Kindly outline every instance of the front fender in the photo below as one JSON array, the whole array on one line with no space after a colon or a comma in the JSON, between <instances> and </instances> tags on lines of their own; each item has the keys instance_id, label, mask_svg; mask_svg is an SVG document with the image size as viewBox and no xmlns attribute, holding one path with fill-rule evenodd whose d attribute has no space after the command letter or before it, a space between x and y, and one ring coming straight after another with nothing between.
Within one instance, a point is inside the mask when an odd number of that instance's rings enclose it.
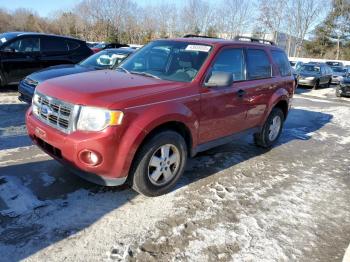
<instances>
[{"instance_id":1,"label":"front fender","mask_svg":"<svg viewBox=\"0 0 350 262\"><path fill-rule=\"evenodd\" d=\"M152 130L161 125L170 122L179 122L185 125L191 134L192 140L192 146L197 144L198 125L199 126L197 117L193 111L188 107L181 103L173 102L169 103L161 103L147 107L138 107L130 108L125 111L125 124L123 121L123 125L127 126L123 131L120 138L116 160L116 165L119 172L118 176L127 176L136 152L139 147L145 138Z\"/></svg>"}]
</instances>

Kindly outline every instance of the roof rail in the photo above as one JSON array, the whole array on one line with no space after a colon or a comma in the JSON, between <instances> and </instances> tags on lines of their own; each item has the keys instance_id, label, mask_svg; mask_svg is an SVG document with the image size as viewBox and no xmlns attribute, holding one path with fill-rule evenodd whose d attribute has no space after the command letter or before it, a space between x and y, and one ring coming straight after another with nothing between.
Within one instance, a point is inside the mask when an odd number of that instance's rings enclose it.
<instances>
[{"instance_id":1,"label":"roof rail","mask_svg":"<svg viewBox=\"0 0 350 262\"><path fill-rule=\"evenodd\" d=\"M202 35L188 34L187 34L182 37L184 38L208 38L219 39L221 38L208 36Z\"/></svg>"},{"instance_id":2,"label":"roof rail","mask_svg":"<svg viewBox=\"0 0 350 262\"><path fill-rule=\"evenodd\" d=\"M276 45L275 44L273 41L262 39L252 37L240 36L236 36L234 39L234 40L239 41L245 41L256 42L264 44Z\"/></svg>"}]
</instances>

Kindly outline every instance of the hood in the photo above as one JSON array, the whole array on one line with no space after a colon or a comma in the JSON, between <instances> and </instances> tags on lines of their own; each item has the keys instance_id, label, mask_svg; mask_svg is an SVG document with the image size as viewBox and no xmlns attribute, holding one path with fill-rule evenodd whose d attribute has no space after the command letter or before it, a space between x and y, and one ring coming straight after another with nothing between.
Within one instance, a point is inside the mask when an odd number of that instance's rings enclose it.
<instances>
[{"instance_id":1,"label":"hood","mask_svg":"<svg viewBox=\"0 0 350 262\"><path fill-rule=\"evenodd\" d=\"M46 95L50 96L75 104L85 105L108 108L112 109L129 107L131 106L154 102L156 100L161 98L153 95L157 93L164 94L161 97L162 100L169 99L164 93L187 85L190 83L175 82L157 79L133 74L129 74L113 70L99 70L97 71L89 72L55 78L44 82L37 87L37 91ZM149 99L137 100L148 96ZM134 104L129 101L137 102Z\"/></svg>"},{"instance_id":2,"label":"hood","mask_svg":"<svg viewBox=\"0 0 350 262\"><path fill-rule=\"evenodd\" d=\"M69 64L67 65L60 65L49 67L31 74L27 77L29 78L36 81L40 83L49 79L62 76L80 73L95 70L94 68L82 67L84 66L76 65Z\"/></svg>"}]
</instances>

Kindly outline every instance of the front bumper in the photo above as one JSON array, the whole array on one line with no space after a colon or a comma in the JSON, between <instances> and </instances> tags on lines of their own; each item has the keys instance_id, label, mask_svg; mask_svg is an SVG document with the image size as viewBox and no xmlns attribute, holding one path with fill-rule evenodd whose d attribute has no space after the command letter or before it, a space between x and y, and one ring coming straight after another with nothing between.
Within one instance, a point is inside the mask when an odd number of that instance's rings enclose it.
<instances>
[{"instance_id":1,"label":"front bumper","mask_svg":"<svg viewBox=\"0 0 350 262\"><path fill-rule=\"evenodd\" d=\"M313 86L315 85L316 81L316 79L312 79L298 78L298 85Z\"/></svg>"},{"instance_id":2,"label":"front bumper","mask_svg":"<svg viewBox=\"0 0 350 262\"><path fill-rule=\"evenodd\" d=\"M18 98L19 100L27 103L31 103L33 95L34 95L35 87L28 85L27 85L23 80L19 82L18 88L19 94L20 94Z\"/></svg>"},{"instance_id":3,"label":"front bumper","mask_svg":"<svg viewBox=\"0 0 350 262\"><path fill-rule=\"evenodd\" d=\"M341 84L339 87L340 94L344 96L350 96L350 84L344 85L345 84Z\"/></svg>"},{"instance_id":4,"label":"front bumper","mask_svg":"<svg viewBox=\"0 0 350 262\"><path fill-rule=\"evenodd\" d=\"M45 152L61 163L69 168L76 174L87 180L97 184L108 186L115 186L124 184L127 178L119 175L123 173L115 164L116 150L118 138L116 127L111 127L101 132L83 132L77 131L70 134L66 134L43 123L34 116L30 107L26 114L26 122L28 134L35 144L37 145ZM102 162L96 166L89 165L80 159L79 154L85 150L92 150L98 153L102 156Z\"/></svg>"}]
</instances>

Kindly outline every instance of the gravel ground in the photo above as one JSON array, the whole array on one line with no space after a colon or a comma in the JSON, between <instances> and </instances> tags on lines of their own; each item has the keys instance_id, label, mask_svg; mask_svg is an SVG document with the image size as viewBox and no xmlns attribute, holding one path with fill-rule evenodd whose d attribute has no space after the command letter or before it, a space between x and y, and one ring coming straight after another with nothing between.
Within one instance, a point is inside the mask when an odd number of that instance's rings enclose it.
<instances>
[{"instance_id":1,"label":"gravel ground","mask_svg":"<svg viewBox=\"0 0 350 262\"><path fill-rule=\"evenodd\" d=\"M226 145L205 152L190 160L185 174L174 191L164 196L153 198L146 198L125 187L107 188L88 183L73 175L34 146L27 137L24 122L25 104L18 102L14 88L0 92L0 248L1 260L8 261L26 260L31 261L257 261L341 261L350 240L350 135L350 98L335 98L333 87L314 91L298 89L279 144L268 151L254 146L250 137L245 137Z\"/></svg>"}]
</instances>

